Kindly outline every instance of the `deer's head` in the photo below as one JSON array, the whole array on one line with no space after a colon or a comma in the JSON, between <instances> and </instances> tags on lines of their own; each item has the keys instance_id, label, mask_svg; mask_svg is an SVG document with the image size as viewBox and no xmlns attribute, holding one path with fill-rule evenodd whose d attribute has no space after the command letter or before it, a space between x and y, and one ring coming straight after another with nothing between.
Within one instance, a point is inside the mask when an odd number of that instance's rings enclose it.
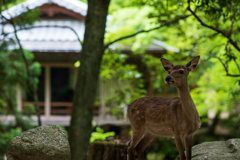
<instances>
[{"instance_id":1,"label":"deer's head","mask_svg":"<svg viewBox=\"0 0 240 160\"><path fill-rule=\"evenodd\" d=\"M186 65L175 65L175 66L169 61L163 58L161 58L161 62L162 62L164 68L169 74L165 79L166 82L171 85L177 87L183 85L187 83L187 79L189 72L194 70L196 67L200 58L200 56L198 56L194 58Z\"/></svg>"}]
</instances>

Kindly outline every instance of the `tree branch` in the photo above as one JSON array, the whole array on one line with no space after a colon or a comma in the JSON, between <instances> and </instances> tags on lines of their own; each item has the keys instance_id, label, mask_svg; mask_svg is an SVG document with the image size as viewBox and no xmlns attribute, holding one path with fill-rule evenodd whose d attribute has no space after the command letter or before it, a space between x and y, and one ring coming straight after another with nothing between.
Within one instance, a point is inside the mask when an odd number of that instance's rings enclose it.
<instances>
[{"instance_id":1,"label":"tree branch","mask_svg":"<svg viewBox=\"0 0 240 160\"><path fill-rule=\"evenodd\" d=\"M37 93L37 90L34 85L33 79L30 72L28 65L28 63L23 50L22 46L18 37L15 24L14 25L13 21L11 21L12 26L14 27L14 31L15 37L17 40L18 46L19 44L20 52L24 60L27 72L28 78L29 76L30 85L33 91L34 99L36 104L35 108L36 106L36 111L38 118L38 125L41 126L40 110L39 105L39 101Z\"/></svg>"},{"instance_id":2,"label":"tree branch","mask_svg":"<svg viewBox=\"0 0 240 160\"><path fill-rule=\"evenodd\" d=\"M157 27L147 30L141 30L133 34L126 36L122 37L112 41L112 42L107 43L104 48L105 49L107 48L114 43L125 39L133 37L141 33L146 33L154 30L159 29L163 27L168 26L172 24L177 23L179 20L184 19L190 16L191 15L186 15L184 16L180 16L173 20L165 23Z\"/></svg>"},{"instance_id":3,"label":"tree branch","mask_svg":"<svg viewBox=\"0 0 240 160\"><path fill-rule=\"evenodd\" d=\"M214 49L220 46L225 45L223 44L215 46L210 50L210 51L209 55L211 56L207 59L205 60L207 61L211 58L217 58L219 60L223 67L226 73L226 76L235 77L240 77L240 74L234 74L234 75L229 73L228 68L228 67L221 58L215 55L210 55L212 54ZM238 68L239 68L239 66L235 61L236 61L234 58L234 62L235 62Z\"/></svg>"},{"instance_id":4,"label":"tree branch","mask_svg":"<svg viewBox=\"0 0 240 160\"><path fill-rule=\"evenodd\" d=\"M228 68L224 63L222 59L219 57L215 56L215 58L216 58L220 61L224 68L226 73L226 76L235 77L240 77L240 74L234 74L234 75L229 73Z\"/></svg>"},{"instance_id":5,"label":"tree branch","mask_svg":"<svg viewBox=\"0 0 240 160\"><path fill-rule=\"evenodd\" d=\"M237 65L237 67L240 74L240 67L238 63L237 63L235 58L232 60L234 60L236 67Z\"/></svg>"},{"instance_id":6,"label":"tree branch","mask_svg":"<svg viewBox=\"0 0 240 160\"><path fill-rule=\"evenodd\" d=\"M222 34L223 36L227 38L230 43L240 52L240 48L237 44L236 41L235 43L231 37L231 33L230 35L225 33L225 32L219 29L212 26L208 25L202 21L190 7L191 4L189 3L191 3L190 0L188 0L188 5L187 10L189 10L194 17L201 23L201 25L211 29L217 32L218 33ZM231 27L232 29L232 25L233 25L232 23Z\"/></svg>"}]
</instances>

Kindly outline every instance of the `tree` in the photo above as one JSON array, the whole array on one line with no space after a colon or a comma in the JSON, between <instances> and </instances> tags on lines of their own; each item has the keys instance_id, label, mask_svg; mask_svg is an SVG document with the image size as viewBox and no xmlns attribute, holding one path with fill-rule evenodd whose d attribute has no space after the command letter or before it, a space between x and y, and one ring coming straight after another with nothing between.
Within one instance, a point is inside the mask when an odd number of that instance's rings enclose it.
<instances>
[{"instance_id":1,"label":"tree","mask_svg":"<svg viewBox=\"0 0 240 160\"><path fill-rule=\"evenodd\" d=\"M99 73L101 62L105 47L103 42L104 38L105 29L106 23L106 17L108 13L108 9L110 0L88 0L88 8L85 25L86 29L85 32L83 45L82 52L79 59L81 63L78 73L78 79L76 84L76 88L74 92L73 104L73 108L71 116L71 124L69 132L69 137L71 152L71 159L76 160L82 160L86 159L87 155L89 140L92 129L91 123L93 116L93 110L95 97L96 93L96 89L98 85Z\"/></svg>"}]
</instances>

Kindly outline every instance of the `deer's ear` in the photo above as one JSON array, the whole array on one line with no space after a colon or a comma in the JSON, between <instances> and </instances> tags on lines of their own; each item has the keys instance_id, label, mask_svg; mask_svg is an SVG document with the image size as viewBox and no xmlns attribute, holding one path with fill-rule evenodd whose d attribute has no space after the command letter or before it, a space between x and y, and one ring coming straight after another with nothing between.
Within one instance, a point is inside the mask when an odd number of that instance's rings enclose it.
<instances>
[{"instance_id":1,"label":"deer's ear","mask_svg":"<svg viewBox=\"0 0 240 160\"><path fill-rule=\"evenodd\" d=\"M196 57L189 62L186 66L189 71L193 71L196 67L200 58L200 56L198 56Z\"/></svg>"},{"instance_id":2,"label":"deer's ear","mask_svg":"<svg viewBox=\"0 0 240 160\"><path fill-rule=\"evenodd\" d=\"M172 69L173 65L171 62L163 58L160 59L165 70L168 72Z\"/></svg>"}]
</instances>

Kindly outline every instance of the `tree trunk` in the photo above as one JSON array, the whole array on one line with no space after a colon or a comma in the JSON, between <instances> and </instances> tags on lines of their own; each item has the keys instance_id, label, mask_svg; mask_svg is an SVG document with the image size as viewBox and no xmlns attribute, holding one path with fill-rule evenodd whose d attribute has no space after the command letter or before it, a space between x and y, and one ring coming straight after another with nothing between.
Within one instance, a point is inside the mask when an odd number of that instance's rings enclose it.
<instances>
[{"instance_id":1,"label":"tree trunk","mask_svg":"<svg viewBox=\"0 0 240 160\"><path fill-rule=\"evenodd\" d=\"M90 136L92 131L92 125L93 113L96 90L98 86L100 65L104 51L104 37L106 22L106 17L108 12L108 8L110 0L88 0L88 8L85 25L86 28L85 31L83 46L82 52L80 54L80 60L81 64L78 71L78 77L76 87L74 93L72 114L71 115L71 123L69 133L69 139L71 151L71 160L86 160L87 156L89 141Z\"/></svg>"},{"instance_id":2,"label":"tree trunk","mask_svg":"<svg viewBox=\"0 0 240 160\"><path fill-rule=\"evenodd\" d=\"M127 145L122 143L117 144L116 142L97 141L92 143L91 143L88 160L127 160Z\"/></svg>"}]
</instances>

